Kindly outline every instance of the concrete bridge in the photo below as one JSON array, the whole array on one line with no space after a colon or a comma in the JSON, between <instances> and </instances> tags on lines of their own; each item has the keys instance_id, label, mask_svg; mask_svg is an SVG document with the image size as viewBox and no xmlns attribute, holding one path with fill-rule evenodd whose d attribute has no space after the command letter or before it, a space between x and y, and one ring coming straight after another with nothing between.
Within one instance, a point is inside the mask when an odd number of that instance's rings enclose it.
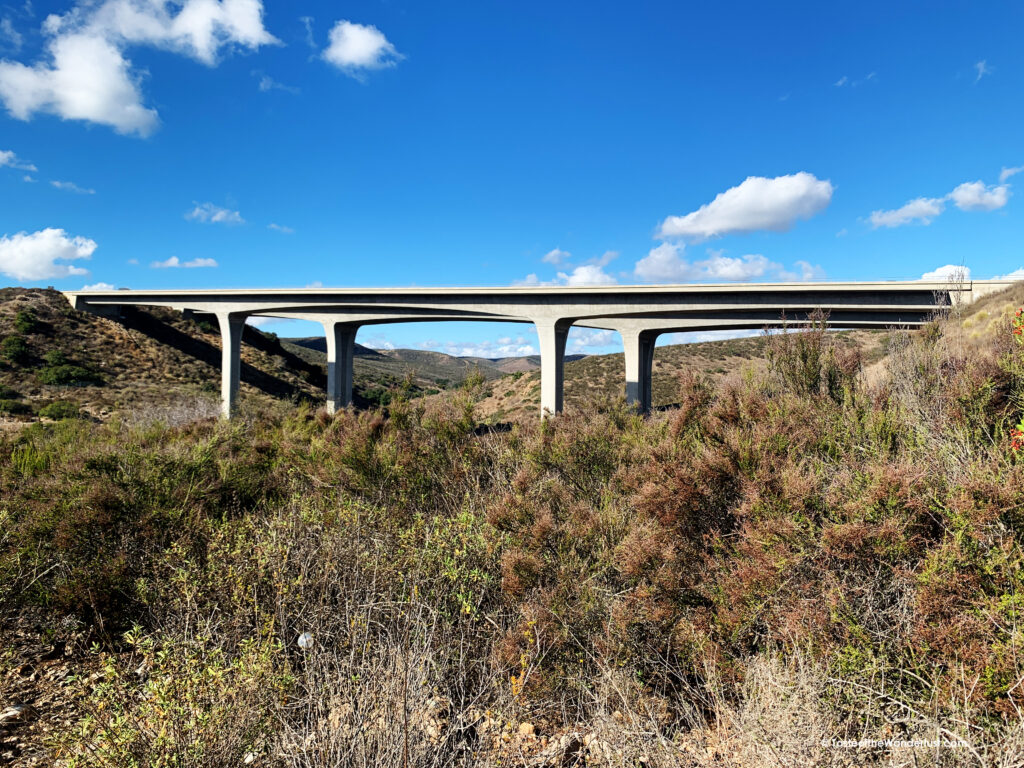
<instances>
[{"instance_id":1,"label":"concrete bridge","mask_svg":"<svg viewBox=\"0 0 1024 768\"><path fill-rule=\"evenodd\" d=\"M802 321L818 308L828 313L830 327L846 329L921 325L942 308L972 302L981 296L1010 286L1012 281L950 281L659 285L649 286L442 288L151 290L85 291L64 293L75 309L115 316L121 306L157 306L217 316L222 337L222 407L225 417L233 413L238 397L242 329L248 316L311 320L323 324L327 342L328 378L327 409L332 412L351 403L355 336L361 326L407 322L474 321L533 323L538 335L541 360L541 415L562 411L564 353L568 332L572 325L618 331L625 350L625 398L644 412L650 409L653 354L657 337L664 332L755 329Z\"/></svg>"}]
</instances>

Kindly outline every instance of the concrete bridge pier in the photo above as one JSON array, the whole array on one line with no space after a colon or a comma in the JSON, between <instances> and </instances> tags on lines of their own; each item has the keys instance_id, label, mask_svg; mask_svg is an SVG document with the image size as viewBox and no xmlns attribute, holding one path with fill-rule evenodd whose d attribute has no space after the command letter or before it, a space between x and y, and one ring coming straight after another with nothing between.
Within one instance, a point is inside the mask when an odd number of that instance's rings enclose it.
<instances>
[{"instance_id":1,"label":"concrete bridge pier","mask_svg":"<svg viewBox=\"0 0 1024 768\"><path fill-rule=\"evenodd\" d=\"M227 419L232 416L237 407L241 367L240 354L241 340L247 315L242 313L218 312L216 314L222 335L222 383L221 390L222 416Z\"/></svg>"},{"instance_id":2,"label":"concrete bridge pier","mask_svg":"<svg viewBox=\"0 0 1024 768\"><path fill-rule=\"evenodd\" d=\"M353 372L355 339L359 326L356 324L327 320L322 321L325 332L327 352L327 393L326 408L328 413L333 414L351 404L353 395Z\"/></svg>"},{"instance_id":3,"label":"concrete bridge pier","mask_svg":"<svg viewBox=\"0 0 1024 768\"><path fill-rule=\"evenodd\" d=\"M568 333L572 320L536 320L534 324L538 333L541 361L541 403L540 407L541 417L561 413L563 406L564 357Z\"/></svg>"},{"instance_id":4,"label":"concrete bridge pier","mask_svg":"<svg viewBox=\"0 0 1024 768\"><path fill-rule=\"evenodd\" d=\"M640 412L645 414L650 412L652 405L653 354L659 331L654 330L634 331L621 330L624 351L625 371L625 395L627 403L635 404Z\"/></svg>"}]
</instances>

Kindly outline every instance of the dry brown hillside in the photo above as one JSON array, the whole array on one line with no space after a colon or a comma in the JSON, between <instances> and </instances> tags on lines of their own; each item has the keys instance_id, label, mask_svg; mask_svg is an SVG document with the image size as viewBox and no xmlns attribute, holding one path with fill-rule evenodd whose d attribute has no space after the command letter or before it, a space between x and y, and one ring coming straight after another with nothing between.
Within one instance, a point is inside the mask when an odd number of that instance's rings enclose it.
<instances>
[{"instance_id":1,"label":"dry brown hillside","mask_svg":"<svg viewBox=\"0 0 1024 768\"><path fill-rule=\"evenodd\" d=\"M220 337L215 325L183 318L177 311L129 309L116 321L73 310L59 291L7 288L0 291L0 417L10 420L32 419L54 402L71 402L91 417L106 418L116 411L140 412L153 407L191 407L216 413L220 382ZM322 399L324 373L320 367L307 363L281 347L279 342L247 327L243 347L242 391L247 398Z\"/></svg>"}]
</instances>

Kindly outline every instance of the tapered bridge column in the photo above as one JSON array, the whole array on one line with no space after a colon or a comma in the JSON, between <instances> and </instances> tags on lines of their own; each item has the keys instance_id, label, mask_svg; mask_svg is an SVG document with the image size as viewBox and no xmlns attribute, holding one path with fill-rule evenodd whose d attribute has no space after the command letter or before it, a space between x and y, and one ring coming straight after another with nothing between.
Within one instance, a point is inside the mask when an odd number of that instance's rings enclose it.
<instances>
[{"instance_id":1,"label":"tapered bridge column","mask_svg":"<svg viewBox=\"0 0 1024 768\"><path fill-rule=\"evenodd\" d=\"M621 331L624 351L626 382L625 395L628 403L635 404L641 413L648 413L652 406L653 355L658 331Z\"/></svg>"},{"instance_id":2,"label":"tapered bridge column","mask_svg":"<svg viewBox=\"0 0 1024 768\"><path fill-rule=\"evenodd\" d=\"M327 345L327 399L326 406L328 413L333 414L338 410L346 407L352 402L353 388L353 370L355 341L358 325L334 321L323 321Z\"/></svg>"},{"instance_id":3,"label":"tapered bridge column","mask_svg":"<svg viewBox=\"0 0 1024 768\"><path fill-rule=\"evenodd\" d=\"M222 365L221 369L222 383L221 391L222 409L222 416L229 419L236 410L240 380L240 350L242 334L244 329L246 315L234 313L217 313L222 339Z\"/></svg>"},{"instance_id":4,"label":"tapered bridge column","mask_svg":"<svg viewBox=\"0 0 1024 768\"><path fill-rule=\"evenodd\" d=\"M564 359L567 336L571 321L534 321L538 335L541 358L541 418L561 412L563 405Z\"/></svg>"}]
</instances>

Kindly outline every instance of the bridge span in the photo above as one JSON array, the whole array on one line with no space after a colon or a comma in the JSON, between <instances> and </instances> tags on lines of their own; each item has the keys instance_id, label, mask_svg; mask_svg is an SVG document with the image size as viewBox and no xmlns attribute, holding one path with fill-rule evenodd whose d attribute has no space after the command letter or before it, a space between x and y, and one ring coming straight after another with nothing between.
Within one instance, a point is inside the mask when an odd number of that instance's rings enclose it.
<instances>
[{"instance_id":1,"label":"bridge span","mask_svg":"<svg viewBox=\"0 0 1024 768\"><path fill-rule=\"evenodd\" d=\"M800 322L817 309L828 312L830 326L842 329L918 326L943 308L968 303L1013 284L1005 280L953 282L912 281L771 283L569 287L563 286L461 287L151 290L82 291L64 293L74 309L115 316L121 306L159 306L199 314L216 315L222 336L222 411L229 418L239 397L241 332L248 316L311 320L322 324L326 334L328 370L327 408L331 412L351 404L355 337L360 326L407 322L475 321L529 323L537 329L541 361L541 416L562 411L564 356L568 331L572 325L616 331L621 335L625 353L625 396L642 411L650 410L653 352L658 335L669 332L778 327L784 322Z\"/></svg>"}]
</instances>

